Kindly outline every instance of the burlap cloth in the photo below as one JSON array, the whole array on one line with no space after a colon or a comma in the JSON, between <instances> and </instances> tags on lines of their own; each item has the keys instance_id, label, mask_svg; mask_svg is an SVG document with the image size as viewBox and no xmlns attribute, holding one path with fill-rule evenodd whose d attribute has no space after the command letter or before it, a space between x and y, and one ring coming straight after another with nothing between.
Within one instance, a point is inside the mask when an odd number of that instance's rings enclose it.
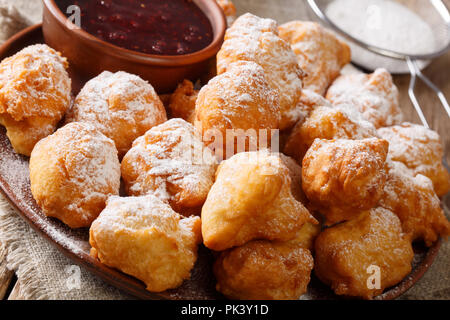
<instances>
[{"instance_id":1,"label":"burlap cloth","mask_svg":"<svg viewBox=\"0 0 450 320\"><path fill-rule=\"evenodd\" d=\"M130 299L128 295L110 286L88 272L75 266L72 261L65 257L31 229L17 214L0 193L0 245L5 246L7 250L7 266L16 272L20 286L21 296L26 299ZM422 279L401 298L404 299L450 299L450 241L443 245L437 258L432 266ZM27 25L41 21L41 0L0 0L0 43ZM257 15L274 18L280 22L284 22L289 20L307 18L304 1L300 0L235 0L240 14L249 11ZM79 269L79 277L73 278L77 273Z\"/></svg>"}]
</instances>

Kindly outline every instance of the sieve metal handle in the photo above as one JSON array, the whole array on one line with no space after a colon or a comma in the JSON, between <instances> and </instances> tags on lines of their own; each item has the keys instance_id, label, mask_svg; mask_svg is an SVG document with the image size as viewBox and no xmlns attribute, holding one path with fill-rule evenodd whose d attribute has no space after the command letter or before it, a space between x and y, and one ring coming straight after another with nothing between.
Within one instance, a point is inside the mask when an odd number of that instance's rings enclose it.
<instances>
[{"instance_id":1,"label":"sieve metal handle","mask_svg":"<svg viewBox=\"0 0 450 320\"><path fill-rule=\"evenodd\" d=\"M435 92L441 102L449 117L450 117L450 107L446 98L442 91L430 80L422 73L416 61L408 58L406 59L411 75L411 79L409 88L408 92L411 100L419 116L421 121L425 127L430 128L417 99L414 91L417 78L418 77L430 88ZM443 163L447 170L450 171L450 167L444 156Z\"/></svg>"},{"instance_id":2,"label":"sieve metal handle","mask_svg":"<svg viewBox=\"0 0 450 320\"><path fill-rule=\"evenodd\" d=\"M413 60L407 56L406 61L411 74L411 78L410 85L408 91L409 96L411 101L417 112L421 121L425 127L430 128L430 127L423 113L423 111L416 97L415 92L415 87L417 78L421 79L427 86L435 92L448 115L450 118L450 107L448 102L445 96L441 90L430 80L422 73L418 65L416 60Z\"/></svg>"}]
</instances>

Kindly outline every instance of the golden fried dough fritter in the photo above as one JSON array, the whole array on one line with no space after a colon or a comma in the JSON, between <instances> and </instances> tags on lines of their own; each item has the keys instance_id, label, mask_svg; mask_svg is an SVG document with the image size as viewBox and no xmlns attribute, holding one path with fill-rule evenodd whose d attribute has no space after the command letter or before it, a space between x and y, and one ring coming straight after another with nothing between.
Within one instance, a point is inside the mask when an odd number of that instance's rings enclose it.
<instances>
[{"instance_id":1,"label":"golden fried dough fritter","mask_svg":"<svg viewBox=\"0 0 450 320\"><path fill-rule=\"evenodd\" d=\"M280 37L289 43L297 57L298 65L307 73L303 80L304 88L315 92L321 95L325 94L326 90L336 77L338 77L342 68L351 61L351 52L349 46L340 40L331 32L316 23L303 21L293 21L282 25L278 28Z\"/></svg>"},{"instance_id":2,"label":"golden fried dough fritter","mask_svg":"<svg viewBox=\"0 0 450 320\"><path fill-rule=\"evenodd\" d=\"M441 141L437 132L428 129L423 126L409 123L404 123L400 125L387 128L382 128L378 130L378 134L390 143L389 154L392 160L404 163L409 169L413 170L414 174L421 174L431 179L433 183L435 191L438 196L444 196L450 190L450 175L442 163L443 155L443 150Z\"/></svg>"},{"instance_id":3,"label":"golden fried dough fritter","mask_svg":"<svg viewBox=\"0 0 450 320\"><path fill-rule=\"evenodd\" d=\"M343 107L333 107L321 106L314 109L306 120L298 123L292 131L288 139L284 148L284 153L292 157L299 163L301 163L305 154L313 143L315 139L364 139L378 136L376 130L373 125L363 119L358 111L349 106Z\"/></svg>"},{"instance_id":4,"label":"golden fried dough fritter","mask_svg":"<svg viewBox=\"0 0 450 320\"><path fill-rule=\"evenodd\" d=\"M90 229L91 255L106 265L116 268L143 281L149 291L160 292L180 286L184 280L190 278L190 273L197 259L197 248L201 240L201 223L199 217L184 218L172 210L169 205L152 195L138 197L129 197L125 198L115 197L108 199L106 208L94 222Z\"/></svg>"},{"instance_id":5,"label":"golden fried dough fritter","mask_svg":"<svg viewBox=\"0 0 450 320\"><path fill-rule=\"evenodd\" d=\"M388 177L384 189L384 193L380 201L380 206L390 210L396 214L400 219L405 233L411 234L412 240L423 239L428 247L440 237L448 237L450 234L450 224L441 208L439 199L433 189L432 181L428 178L420 174L415 176L413 172L406 167L403 163L394 161L388 161Z\"/></svg>"},{"instance_id":6,"label":"golden fried dough fritter","mask_svg":"<svg viewBox=\"0 0 450 320\"><path fill-rule=\"evenodd\" d=\"M386 140L372 138L363 140L322 140L317 138L303 159L302 176L303 189L308 199L317 206L319 210L325 216L327 226L350 219L361 211L373 208L381 198L386 178L385 164L389 145Z\"/></svg>"},{"instance_id":7,"label":"golden fried dough fritter","mask_svg":"<svg viewBox=\"0 0 450 320\"><path fill-rule=\"evenodd\" d=\"M66 122L85 122L94 126L104 134L115 142L120 158L130 149L134 140L142 135L151 128L166 121L167 119L166 112L160 99L151 85L137 76L124 72L113 73L106 71L95 78L87 82L76 98L74 105L67 118Z\"/></svg>"},{"instance_id":8,"label":"golden fried dough fritter","mask_svg":"<svg viewBox=\"0 0 450 320\"><path fill-rule=\"evenodd\" d=\"M294 238L290 240L286 241L271 241L276 244L281 244L293 246L299 246L303 248L307 249L312 252L314 251L314 244L315 240L320 233L322 228L323 227L319 224L312 223L307 221L296 234Z\"/></svg>"},{"instance_id":9,"label":"golden fried dough fritter","mask_svg":"<svg viewBox=\"0 0 450 320\"><path fill-rule=\"evenodd\" d=\"M168 105L168 109L170 110L170 116L173 118L181 118L190 123L194 124L195 114L195 106L198 95L198 91L194 89L194 85L190 80L185 80L179 84L177 88L174 92L170 97Z\"/></svg>"},{"instance_id":10,"label":"golden fried dough fritter","mask_svg":"<svg viewBox=\"0 0 450 320\"><path fill-rule=\"evenodd\" d=\"M401 224L397 216L391 212L382 208L377 208L362 213L356 218L346 222L327 229L318 236L315 243L315 273L321 281L331 286L336 294L370 299L382 293L384 289L399 283L411 270L411 265L414 255L409 237L402 232ZM376 280L376 270L379 270L379 284Z\"/></svg>"},{"instance_id":11,"label":"golden fried dough fritter","mask_svg":"<svg viewBox=\"0 0 450 320\"><path fill-rule=\"evenodd\" d=\"M29 156L38 141L53 133L70 105L71 91L71 81L66 70L68 66L66 58L61 57L60 53L43 44L37 44L25 48L11 57L4 59L0 64L0 124L6 127L8 137L16 152L24 155Z\"/></svg>"},{"instance_id":12,"label":"golden fried dough fritter","mask_svg":"<svg viewBox=\"0 0 450 320\"><path fill-rule=\"evenodd\" d=\"M158 95L161 101L166 109L166 111L168 107L170 102L170 97L171 99L172 94L168 93L170 94L160 94Z\"/></svg>"},{"instance_id":13,"label":"golden fried dough fritter","mask_svg":"<svg viewBox=\"0 0 450 320\"><path fill-rule=\"evenodd\" d=\"M257 63L264 69L269 86L279 93L281 118L279 129L285 129L291 127L295 124L299 117L296 107L301 94L303 73L297 62L296 57L289 44L278 36L277 25L274 20L260 18L249 13L239 17L231 27L227 30L224 43L221 49L217 55L217 72L220 74L227 71L232 63L238 61L251 61Z\"/></svg>"},{"instance_id":14,"label":"golden fried dough fritter","mask_svg":"<svg viewBox=\"0 0 450 320\"><path fill-rule=\"evenodd\" d=\"M143 136L137 139L130 150L122 160L122 176L124 180L127 194L135 196L150 194L154 194L164 201L168 201L175 211L184 214L186 209L190 215L192 209L199 207L203 204L214 181L215 172L217 165L216 159L212 153L203 143L192 125L181 119L172 119L151 129Z\"/></svg>"},{"instance_id":15,"label":"golden fried dough fritter","mask_svg":"<svg viewBox=\"0 0 450 320\"><path fill-rule=\"evenodd\" d=\"M119 194L120 182L120 165L114 142L88 124L74 122L63 127L53 134L39 141L33 150L30 160L30 169L31 191L34 198L44 213L48 216L57 218L72 228L89 227L104 208L105 203L109 196Z\"/></svg>"},{"instance_id":16,"label":"golden fried dough fritter","mask_svg":"<svg viewBox=\"0 0 450 320\"><path fill-rule=\"evenodd\" d=\"M280 240L284 241L291 240L306 222L317 223L303 204L295 199L292 190L293 179L288 168L284 163L279 154L265 150L257 152L240 153L221 163L216 174L216 181L212 187L202 210L202 232L205 245L212 250L221 251L235 246L239 246L255 239Z\"/></svg>"},{"instance_id":17,"label":"golden fried dough fritter","mask_svg":"<svg viewBox=\"0 0 450 320\"><path fill-rule=\"evenodd\" d=\"M280 117L280 111L278 93L270 88L262 68L256 62L236 62L224 73L214 78L200 90L196 104L196 111L195 126L202 135L203 139L208 146L214 150L217 157L221 159L225 159L240 151L253 151L258 149L262 142L271 143L272 131L278 128ZM241 146L243 150L239 150L238 140L246 142Z\"/></svg>"},{"instance_id":18,"label":"golden fried dough fritter","mask_svg":"<svg viewBox=\"0 0 450 320\"><path fill-rule=\"evenodd\" d=\"M309 250L297 245L292 245L281 243L273 243L269 241L251 241L244 245L221 253L214 265L214 271L217 281L216 289L228 298L246 300L296 300L307 291L307 286L310 281L310 274L313 267L313 259Z\"/></svg>"},{"instance_id":19,"label":"golden fried dough fritter","mask_svg":"<svg viewBox=\"0 0 450 320\"><path fill-rule=\"evenodd\" d=\"M291 192L295 199L305 205L308 201L302 189L302 168L297 164L295 160L289 157L284 155L285 154L278 153L278 155L283 164L286 166L289 171L289 175L292 181L291 184Z\"/></svg>"},{"instance_id":20,"label":"golden fried dough fritter","mask_svg":"<svg viewBox=\"0 0 450 320\"><path fill-rule=\"evenodd\" d=\"M291 179L291 190L292 194L296 200L302 203L305 207L308 205L309 201L303 191L302 186L302 168L297 164L295 160L282 154L279 154L280 158L284 165L288 168ZM288 241L284 241L285 243L289 243L293 245L299 245L303 247L312 251L313 249L314 240L319 233L322 225L310 222L306 222L300 229L296 234L294 238ZM276 242L283 242L283 241L273 241Z\"/></svg>"},{"instance_id":21,"label":"golden fried dough fritter","mask_svg":"<svg viewBox=\"0 0 450 320\"><path fill-rule=\"evenodd\" d=\"M227 22L228 26L231 26L234 21L235 21L237 12L236 8L232 1L228 0L217 0L217 2L224 12Z\"/></svg>"},{"instance_id":22,"label":"golden fried dough fritter","mask_svg":"<svg viewBox=\"0 0 450 320\"><path fill-rule=\"evenodd\" d=\"M343 75L336 79L334 83L329 87L326 97L335 105L353 105L360 112L366 120L370 122L377 128L390 126L401 123L403 119L403 115L399 105L399 95L398 90L393 82L392 77L388 71L384 69L377 69L373 74L355 74Z\"/></svg>"},{"instance_id":23,"label":"golden fried dough fritter","mask_svg":"<svg viewBox=\"0 0 450 320\"><path fill-rule=\"evenodd\" d=\"M306 89L302 91L302 94L298 103L297 108L301 114L299 121L304 121L308 117L309 117L312 111L319 107L332 107L331 103L322 96L318 94L313 91Z\"/></svg>"}]
</instances>

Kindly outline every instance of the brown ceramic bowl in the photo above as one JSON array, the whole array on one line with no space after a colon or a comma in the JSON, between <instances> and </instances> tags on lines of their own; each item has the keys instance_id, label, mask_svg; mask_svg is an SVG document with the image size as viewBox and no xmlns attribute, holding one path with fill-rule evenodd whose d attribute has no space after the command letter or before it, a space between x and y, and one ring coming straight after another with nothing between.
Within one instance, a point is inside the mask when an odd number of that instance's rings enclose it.
<instances>
[{"instance_id":1,"label":"brown ceramic bowl","mask_svg":"<svg viewBox=\"0 0 450 320\"><path fill-rule=\"evenodd\" d=\"M69 21L63 12L59 9L54 0L43 0L44 5L43 20L43 32L46 43L67 57L72 67L86 79L92 78L106 70L113 72L124 71L138 75L150 82L158 93L171 93L183 79L190 79L194 81L211 72L215 62L215 57L222 44L226 28L226 20L222 10L214 0L193 0L208 18L212 26L214 34L212 44L197 52L180 56L152 55L129 50L113 45L98 38L77 27Z\"/></svg>"}]
</instances>

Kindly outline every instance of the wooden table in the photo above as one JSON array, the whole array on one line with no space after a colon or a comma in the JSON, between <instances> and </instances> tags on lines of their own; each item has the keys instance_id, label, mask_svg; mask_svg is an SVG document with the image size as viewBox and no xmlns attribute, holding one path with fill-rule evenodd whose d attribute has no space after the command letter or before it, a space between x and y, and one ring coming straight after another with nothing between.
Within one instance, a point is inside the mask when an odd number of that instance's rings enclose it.
<instances>
[{"instance_id":1,"label":"wooden table","mask_svg":"<svg viewBox=\"0 0 450 320\"><path fill-rule=\"evenodd\" d=\"M296 0L235 0L239 13L251 12L258 15L277 19L280 23L295 19L303 19L307 20L306 9L306 1ZM422 106L426 118L433 129L440 133L445 148L445 157L448 163L450 163L450 122L449 118L433 92L419 82L416 92ZM431 63L424 72L446 95L450 100L450 51ZM0 243L0 299L18 300L22 299L20 291L20 282L17 282L13 271L7 271L5 259L6 251ZM394 76L394 80L400 91L400 104L405 116L405 120L411 122L420 123L419 118L408 96L408 89L410 78L407 74L399 76ZM450 0L444 0L444 1L450 9Z\"/></svg>"}]
</instances>

